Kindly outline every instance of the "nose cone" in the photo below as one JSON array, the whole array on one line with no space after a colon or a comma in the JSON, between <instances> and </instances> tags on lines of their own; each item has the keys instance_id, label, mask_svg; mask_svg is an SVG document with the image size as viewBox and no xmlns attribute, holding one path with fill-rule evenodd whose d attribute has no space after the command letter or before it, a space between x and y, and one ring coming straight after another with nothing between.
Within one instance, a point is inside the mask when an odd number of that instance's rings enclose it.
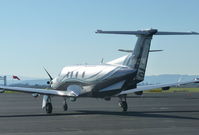
<instances>
[{"instance_id":1,"label":"nose cone","mask_svg":"<svg viewBox=\"0 0 199 135\"><path fill-rule=\"evenodd\" d=\"M51 88L56 89L58 83L58 79L56 78L54 78L54 79L50 81L51 87Z\"/></svg>"}]
</instances>

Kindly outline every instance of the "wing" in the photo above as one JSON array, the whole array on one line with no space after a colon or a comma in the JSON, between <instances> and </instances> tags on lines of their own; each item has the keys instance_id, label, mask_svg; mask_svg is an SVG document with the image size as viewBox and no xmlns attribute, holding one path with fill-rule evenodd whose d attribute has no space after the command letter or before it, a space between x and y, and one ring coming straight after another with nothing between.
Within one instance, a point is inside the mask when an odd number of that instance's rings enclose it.
<instances>
[{"instance_id":1,"label":"wing","mask_svg":"<svg viewBox=\"0 0 199 135\"><path fill-rule=\"evenodd\" d=\"M1 86L0 85L0 90L11 91L21 92L28 93L36 93L44 95L49 95L62 96L75 97L79 96L79 93L75 93L77 92L71 90L69 91L64 91L49 89L43 89L31 88L17 87Z\"/></svg>"},{"instance_id":2,"label":"wing","mask_svg":"<svg viewBox=\"0 0 199 135\"><path fill-rule=\"evenodd\" d=\"M151 85L145 86L138 86L137 88L124 91L123 90L120 94L119 92L119 95L128 94L135 93L133 92L145 91L159 88L163 88L168 87L181 85L185 84L194 83L199 83L199 80L198 79L194 79L196 80L181 82L172 83L164 84Z\"/></svg>"}]
</instances>

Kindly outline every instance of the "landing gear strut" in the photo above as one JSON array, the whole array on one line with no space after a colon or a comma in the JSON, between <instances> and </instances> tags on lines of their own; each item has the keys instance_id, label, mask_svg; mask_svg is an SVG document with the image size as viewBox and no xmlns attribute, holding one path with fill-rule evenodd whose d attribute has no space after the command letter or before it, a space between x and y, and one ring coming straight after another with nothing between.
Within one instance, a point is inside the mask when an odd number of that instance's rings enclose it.
<instances>
[{"instance_id":1,"label":"landing gear strut","mask_svg":"<svg viewBox=\"0 0 199 135\"><path fill-rule=\"evenodd\" d=\"M120 98L120 100L118 104L119 106L120 107L121 107L123 112L126 112L128 110L128 106L126 100L126 95L122 95L118 97Z\"/></svg>"},{"instance_id":2,"label":"landing gear strut","mask_svg":"<svg viewBox=\"0 0 199 135\"><path fill-rule=\"evenodd\" d=\"M66 100L66 98L64 98L64 101L63 110L66 111L68 110L68 106Z\"/></svg>"}]
</instances>

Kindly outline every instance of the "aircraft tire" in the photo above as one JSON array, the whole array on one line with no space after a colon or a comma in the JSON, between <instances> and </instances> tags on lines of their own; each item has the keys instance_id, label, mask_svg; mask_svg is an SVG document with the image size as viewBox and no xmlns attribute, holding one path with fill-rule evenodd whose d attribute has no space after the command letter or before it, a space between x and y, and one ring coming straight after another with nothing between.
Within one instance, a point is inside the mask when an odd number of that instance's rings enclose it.
<instances>
[{"instance_id":1,"label":"aircraft tire","mask_svg":"<svg viewBox=\"0 0 199 135\"><path fill-rule=\"evenodd\" d=\"M46 106L46 113L50 114L51 112L52 114L52 110L53 108L51 103L47 103Z\"/></svg>"},{"instance_id":2,"label":"aircraft tire","mask_svg":"<svg viewBox=\"0 0 199 135\"><path fill-rule=\"evenodd\" d=\"M68 105L65 103L63 106L64 111L67 111L68 109Z\"/></svg>"},{"instance_id":3,"label":"aircraft tire","mask_svg":"<svg viewBox=\"0 0 199 135\"><path fill-rule=\"evenodd\" d=\"M120 102L119 103L120 108L121 107L123 112L126 112L128 110L128 106L126 101L122 101Z\"/></svg>"}]
</instances>

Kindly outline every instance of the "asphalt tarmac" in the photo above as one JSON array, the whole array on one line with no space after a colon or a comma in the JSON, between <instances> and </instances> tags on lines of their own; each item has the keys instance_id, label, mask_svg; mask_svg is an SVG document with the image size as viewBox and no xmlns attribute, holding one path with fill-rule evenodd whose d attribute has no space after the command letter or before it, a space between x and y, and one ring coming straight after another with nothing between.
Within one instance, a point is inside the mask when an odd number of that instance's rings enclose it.
<instances>
[{"instance_id":1,"label":"asphalt tarmac","mask_svg":"<svg viewBox=\"0 0 199 135\"><path fill-rule=\"evenodd\" d=\"M104 135L108 134L121 135L143 135L182 135L199 135L199 93L147 93L142 96L133 96L128 99L129 112L121 112L121 110L118 106L118 99L114 98L110 101L105 101L101 99L81 98L74 102L68 102L69 108L68 112L63 112L62 107L63 99L59 97L53 97L52 101L53 103L53 114L46 115L44 110L41 109L42 96L35 98L30 95L32 94L0 94L0 135L62 135L64 134L77 135L81 134L86 135L92 135L97 134Z\"/></svg>"}]
</instances>

